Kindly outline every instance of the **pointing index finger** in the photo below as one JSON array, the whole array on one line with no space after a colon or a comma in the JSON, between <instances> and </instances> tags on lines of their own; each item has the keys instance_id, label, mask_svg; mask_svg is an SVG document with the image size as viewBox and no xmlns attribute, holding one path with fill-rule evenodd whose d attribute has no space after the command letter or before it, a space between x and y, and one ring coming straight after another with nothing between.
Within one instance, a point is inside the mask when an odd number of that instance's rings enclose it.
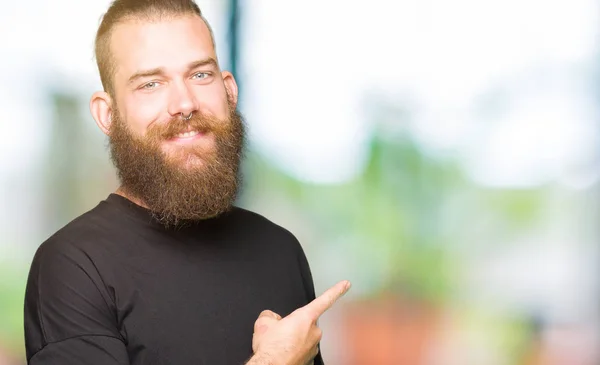
<instances>
[{"instance_id":1,"label":"pointing index finger","mask_svg":"<svg viewBox=\"0 0 600 365\"><path fill-rule=\"evenodd\" d=\"M303 310L310 312L313 317L317 319L326 311L333 306L334 303L343 295L348 291L351 286L350 282L346 280L342 281L337 283L337 284L330 288L321 295L305 306L304 305Z\"/></svg>"}]
</instances>

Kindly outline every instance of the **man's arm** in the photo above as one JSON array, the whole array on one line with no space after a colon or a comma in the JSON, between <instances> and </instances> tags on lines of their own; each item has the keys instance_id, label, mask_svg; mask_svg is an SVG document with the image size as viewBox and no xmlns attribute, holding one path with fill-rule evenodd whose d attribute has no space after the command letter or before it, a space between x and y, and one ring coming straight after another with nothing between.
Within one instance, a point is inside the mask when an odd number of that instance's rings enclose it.
<instances>
[{"instance_id":1,"label":"man's arm","mask_svg":"<svg viewBox=\"0 0 600 365\"><path fill-rule=\"evenodd\" d=\"M88 255L79 248L68 242L60 242L55 238L42 245L36 253L30 269L25 298L25 333L27 362L31 365L68 365L72 364L103 365L129 365L128 355L122 337L117 328L114 304L94 264Z\"/></svg>"}]
</instances>

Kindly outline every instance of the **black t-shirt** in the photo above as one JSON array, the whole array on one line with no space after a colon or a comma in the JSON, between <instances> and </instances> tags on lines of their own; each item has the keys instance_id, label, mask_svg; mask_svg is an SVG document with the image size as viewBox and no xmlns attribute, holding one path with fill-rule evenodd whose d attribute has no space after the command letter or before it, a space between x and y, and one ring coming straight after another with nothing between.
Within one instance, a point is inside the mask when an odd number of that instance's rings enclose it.
<instances>
[{"instance_id":1,"label":"black t-shirt","mask_svg":"<svg viewBox=\"0 0 600 365\"><path fill-rule=\"evenodd\" d=\"M149 211L118 195L111 194L107 199L60 230L40 246L33 260L26 289L25 308L26 355L29 364L70 365L162 364L201 365L242 365L252 356L253 324L262 310L268 309L285 316L314 299L315 293L309 265L297 239L288 231L257 214L237 207L224 215L176 230L167 230L153 220ZM320 354L315 360L315 365L323 363Z\"/></svg>"}]
</instances>

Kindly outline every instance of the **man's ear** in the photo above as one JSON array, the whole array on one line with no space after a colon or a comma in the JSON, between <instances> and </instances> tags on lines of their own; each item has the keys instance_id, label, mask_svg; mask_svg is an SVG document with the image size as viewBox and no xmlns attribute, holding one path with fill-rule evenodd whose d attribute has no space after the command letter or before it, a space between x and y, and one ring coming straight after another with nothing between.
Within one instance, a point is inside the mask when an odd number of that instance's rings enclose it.
<instances>
[{"instance_id":1,"label":"man's ear","mask_svg":"<svg viewBox=\"0 0 600 365\"><path fill-rule=\"evenodd\" d=\"M90 109L91 113L99 128L107 135L109 135L112 119L112 100L108 93L100 91L93 94L90 101Z\"/></svg>"},{"instance_id":2,"label":"man's ear","mask_svg":"<svg viewBox=\"0 0 600 365\"><path fill-rule=\"evenodd\" d=\"M225 87L230 98L234 105L235 106L237 106L238 98L238 87L234 77L232 73L228 71L223 71L222 73L222 77Z\"/></svg>"}]
</instances>

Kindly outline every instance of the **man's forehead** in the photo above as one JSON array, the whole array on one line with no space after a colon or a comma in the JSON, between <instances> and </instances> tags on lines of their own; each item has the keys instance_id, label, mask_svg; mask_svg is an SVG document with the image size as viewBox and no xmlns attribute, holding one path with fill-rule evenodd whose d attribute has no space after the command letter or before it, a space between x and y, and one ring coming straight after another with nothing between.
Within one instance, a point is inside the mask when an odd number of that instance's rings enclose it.
<instances>
[{"instance_id":1,"label":"man's forehead","mask_svg":"<svg viewBox=\"0 0 600 365\"><path fill-rule=\"evenodd\" d=\"M138 19L131 19L117 25L113 30L111 38L111 52L118 72L135 72L141 69L145 69L161 67L166 68L176 68L198 59L216 58L212 37L209 28L199 16L190 16L164 17L156 20Z\"/></svg>"}]
</instances>

